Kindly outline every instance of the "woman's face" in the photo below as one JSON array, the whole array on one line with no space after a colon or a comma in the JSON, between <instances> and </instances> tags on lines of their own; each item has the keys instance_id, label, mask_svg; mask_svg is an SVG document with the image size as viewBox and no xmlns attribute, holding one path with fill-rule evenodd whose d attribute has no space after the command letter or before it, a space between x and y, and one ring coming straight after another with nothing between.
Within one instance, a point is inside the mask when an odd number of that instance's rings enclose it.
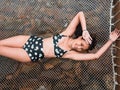
<instances>
[{"instance_id":1,"label":"woman's face","mask_svg":"<svg viewBox=\"0 0 120 90\"><path fill-rule=\"evenodd\" d=\"M72 42L72 47L73 49L81 52L81 51L85 51L89 48L89 44L87 44L87 43L82 37L81 35L80 38L79 36L76 40L75 38L73 44Z\"/></svg>"}]
</instances>

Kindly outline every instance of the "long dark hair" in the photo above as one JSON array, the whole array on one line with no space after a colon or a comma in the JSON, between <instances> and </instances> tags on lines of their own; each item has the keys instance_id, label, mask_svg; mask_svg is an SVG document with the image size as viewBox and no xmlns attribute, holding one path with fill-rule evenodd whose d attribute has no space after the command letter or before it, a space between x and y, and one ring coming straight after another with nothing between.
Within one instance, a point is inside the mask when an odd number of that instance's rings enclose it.
<instances>
[{"instance_id":1,"label":"long dark hair","mask_svg":"<svg viewBox=\"0 0 120 90\"><path fill-rule=\"evenodd\" d=\"M79 23L76 28L75 32L74 33L75 37L73 38L79 38L77 37L82 36L82 28L80 23Z\"/></svg>"},{"instance_id":2,"label":"long dark hair","mask_svg":"<svg viewBox=\"0 0 120 90\"><path fill-rule=\"evenodd\" d=\"M79 38L77 37L82 36L82 31L83 33L82 28L82 27L80 23L79 23L76 28L76 29L74 33L74 38ZM96 36L95 34L90 34L90 35L92 38L92 42L89 47L88 50L93 50L95 47L97 43Z\"/></svg>"}]
</instances>

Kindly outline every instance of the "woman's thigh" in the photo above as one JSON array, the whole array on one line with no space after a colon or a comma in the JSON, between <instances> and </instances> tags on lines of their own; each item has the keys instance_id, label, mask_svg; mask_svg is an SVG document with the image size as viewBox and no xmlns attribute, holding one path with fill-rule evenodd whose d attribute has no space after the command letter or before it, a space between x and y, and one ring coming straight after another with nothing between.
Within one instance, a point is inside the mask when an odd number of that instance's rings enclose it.
<instances>
[{"instance_id":1,"label":"woman's thigh","mask_svg":"<svg viewBox=\"0 0 120 90\"><path fill-rule=\"evenodd\" d=\"M31 36L25 35L17 35L19 36L14 36L6 39L0 40L0 45L2 46L13 47L18 48L23 47L23 46L29 38Z\"/></svg>"},{"instance_id":2,"label":"woman's thigh","mask_svg":"<svg viewBox=\"0 0 120 90\"><path fill-rule=\"evenodd\" d=\"M10 58L17 61L24 62L30 62L31 61L27 53L24 49L20 48L16 48L10 47L0 46L0 56L2 56Z\"/></svg>"}]
</instances>

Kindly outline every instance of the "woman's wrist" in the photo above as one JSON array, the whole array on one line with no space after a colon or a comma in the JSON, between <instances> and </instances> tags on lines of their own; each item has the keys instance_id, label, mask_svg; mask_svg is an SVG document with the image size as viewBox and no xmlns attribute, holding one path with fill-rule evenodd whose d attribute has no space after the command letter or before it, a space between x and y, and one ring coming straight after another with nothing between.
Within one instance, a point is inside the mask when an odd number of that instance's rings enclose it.
<instances>
[{"instance_id":1,"label":"woman's wrist","mask_svg":"<svg viewBox=\"0 0 120 90\"><path fill-rule=\"evenodd\" d=\"M109 41L113 43L115 41L109 38Z\"/></svg>"},{"instance_id":2,"label":"woman's wrist","mask_svg":"<svg viewBox=\"0 0 120 90\"><path fill-rule=\"evenodd\" d=\"M83 29L83 31L87 31L87 29Z\"/></svg>"}]
</instances>

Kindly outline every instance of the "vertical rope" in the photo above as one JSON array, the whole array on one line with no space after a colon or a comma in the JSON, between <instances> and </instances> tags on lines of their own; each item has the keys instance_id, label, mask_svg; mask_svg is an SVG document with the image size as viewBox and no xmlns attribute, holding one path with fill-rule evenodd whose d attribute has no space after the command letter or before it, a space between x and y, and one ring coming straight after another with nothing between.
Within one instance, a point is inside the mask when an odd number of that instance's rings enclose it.
<instances>
[{"instance_id":1,"label":"vertical rope","mask_svg":"<svg viewBox=\"0 0 120 90\"><path fill-rule=\"evenodd\" d=\"M113 49L113 45L111 48L112 63L113 64L112 68L113 66L113 82L114 80L113 90L115 90L116 84L115 77L115 73L114 64L115 66L114 61ZM114 6L113 5L113 0L111 0L111 2L110 6L111 4L110 9L110 26L109 30L111 33L112 29L111 31L113 25L115 24L112 24L112 20L113 16L112 14L112 10Z\"/></svg>"},{"instance_id":2,"label":"vertical rope","mask_svg":"<svg viewBox=\"0 0 120 90\"><path fill-rule=\"evenodd\" d=\"M120 76L115 70L115 67L120 67L120 65L115 64L114 60L115 58L118 59L116 58L120 59L120 57L119 57L115 55L114 54L113 50L114 48L119 49L120 49L120 47L119 47L114 44L113 44L111 48L112 61L113 67L113 76L114 86L114 90L116 89L116 85L120 86L120 84L117 82L116 77L116 76ZM113 7L113 0L112 0L111 4L110 15L110 32L112 28L112 25L113 27L116 23L120 22L120 19L116 20L113 24L112 21L112 19L120 13L120 9L117 13L114 14L116 15L112 15L112 11L114 7L115 7L119 4L120 0L115 3ZM120 40L119 38L118 40Z\"/></svg>"}]
</instances>

